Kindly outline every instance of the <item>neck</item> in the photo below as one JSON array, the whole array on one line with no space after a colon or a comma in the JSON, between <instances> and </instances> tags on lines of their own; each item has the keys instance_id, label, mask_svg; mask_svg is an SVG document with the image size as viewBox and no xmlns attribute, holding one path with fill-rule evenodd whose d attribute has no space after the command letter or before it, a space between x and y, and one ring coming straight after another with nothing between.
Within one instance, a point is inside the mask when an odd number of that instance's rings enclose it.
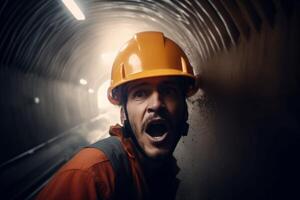
<instances>
[{"instance_id":1,"label":"neck","mask_svg":"<svg viewBox=\"0 0 300 200\"><path fill-rule=\"evenodd\" d=\"M143 149L140 147L133 133L130 125L128 120L125 120L123 128L127 138L132 142L134 151L135 151L136 156L137 156L142 168L149 173L151 173L152 174L162 170L164 168L170 163L175 160L173 156L172 155L166 156L168 157L154 159L147 156ZM127 117L127 112L125 112L125 113Z\"/></svg>"},{"instance_id":2,"label":"neck","mask_svg":"<svg viewBox=\"0 0 300 200\"><path fill-rule=\"evenodd\" d=\"M131 138L136 156L137 156L142 168L146 174L150 176L154 174L158 174L171 164L173 159L175 158L171 155L163 158L152 158L146 155L144 151L139 147L136 141L133 141L135 140Z\"/></svg>"}]
</instances>

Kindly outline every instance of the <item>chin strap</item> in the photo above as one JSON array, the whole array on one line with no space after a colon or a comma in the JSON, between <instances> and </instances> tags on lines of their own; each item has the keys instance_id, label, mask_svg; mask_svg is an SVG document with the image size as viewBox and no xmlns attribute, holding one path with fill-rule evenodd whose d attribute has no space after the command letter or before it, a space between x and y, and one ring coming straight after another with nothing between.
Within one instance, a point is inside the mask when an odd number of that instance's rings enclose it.
<instances>
[{"instance_id":1,"label":"chin strap","mask_svg":"<svg viewBox=\"0 0 300 200\"><path fill-rule=\"evenodd\" d=\"M131 128L129 121L130 120L125 119L127 120L124 120L124 123L122 129L123 127L123 134L125 138L129 138L133 136L134 136L134 135Z\"/></svg>"},{"instance_id":2,"label":"chin strap","mask_svg":"<svg viewBox=\"0 0 300 200\"><path fill-rule=\"evenodd\" d=\"M134 143L137 150L142 154L144 158L147 158L148 157L144 151L140 146L137 141L135 136L133 132L127 116L127 112L125 109L126 119L125 121L124 119L124 123L122 128L123 130L123 134L125 138L131 138L133 142Z\"/></svg>"},{"instance_id":3,"label":"chin strap","mask_svg":"<svg viewBox=\"0 0 300 200\"><path fill-rule=\"evenodd\" d=\"M130 124L128 119L129 119L127 110L126 105L126 103L123 107L126 119L124 120L123 129L124 130L123 133L125 138L131 138L129 137L136 138L132 136L134 136L134 135Z\"/></svg>"}]
</instances>

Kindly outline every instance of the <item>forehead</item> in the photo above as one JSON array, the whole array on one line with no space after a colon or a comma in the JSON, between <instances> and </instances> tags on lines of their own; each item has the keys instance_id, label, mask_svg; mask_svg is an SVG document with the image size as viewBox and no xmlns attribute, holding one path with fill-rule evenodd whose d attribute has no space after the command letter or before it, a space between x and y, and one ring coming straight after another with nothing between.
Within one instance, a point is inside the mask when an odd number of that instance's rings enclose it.
<instances>
[{"instance_id":1,"label":"forehead","mask_svg":"<svg viewBox=\"0 0 300 200\"><path fill-rule=\"evenodd\" d=\"M127 85L127 91L128 91L140 86L151 86L156 87L162 85L171 85L175 87L179 87L178 78L174 77L154 77L150 78L147 78L139 80L129 82Z\"/></svg>"}]
</instances>

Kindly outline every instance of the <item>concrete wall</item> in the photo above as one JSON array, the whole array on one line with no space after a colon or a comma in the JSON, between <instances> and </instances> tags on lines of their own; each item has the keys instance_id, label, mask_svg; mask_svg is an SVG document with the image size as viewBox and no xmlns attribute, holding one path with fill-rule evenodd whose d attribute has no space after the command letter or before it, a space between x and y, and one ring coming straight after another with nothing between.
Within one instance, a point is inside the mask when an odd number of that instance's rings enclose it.
<instances>
[{"instance_id":1,"label":"concrete wall","mask_svg":"<svg viewBox=\"0 0 300 200\"><path fill-rule=\"evenodd\" d=\"M298 157L300 140L299 134L300 130L299 120L300 106L299 77L300 71L298 57L299 53L299 12L289 17L279 12L276 16L276 23L273 27L264 20L260 31L253 35L249 39L241 38L238 46L234 47L228 51L221 52L213 57L201 67L202 91L189 101L190 119L191 128L188 136L182 139L175 153L181 170L179 177L182 181L178 194L178 199L290 199L298 196L297 189L299 174L299 161Z\"/></svg>"}]
</instances>

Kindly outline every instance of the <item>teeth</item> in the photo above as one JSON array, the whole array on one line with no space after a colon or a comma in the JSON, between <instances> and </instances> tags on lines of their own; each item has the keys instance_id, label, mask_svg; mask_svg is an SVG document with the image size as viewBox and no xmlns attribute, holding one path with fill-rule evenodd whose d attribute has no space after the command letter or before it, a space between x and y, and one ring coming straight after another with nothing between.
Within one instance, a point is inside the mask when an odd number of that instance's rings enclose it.
<instances>
[{"instance_id":1,"label":"teeth","mask_svg":"<svg viewBox=\"0 0 300 200\"><path fill-rule=\"evenodd\" d=\"M167 135L167 132L165 133L161 136L156 136L152 137L151 135L147 134L151 141L152 140L154 142L160 142L164 140Z\"/></svg>"}]
</instances>

